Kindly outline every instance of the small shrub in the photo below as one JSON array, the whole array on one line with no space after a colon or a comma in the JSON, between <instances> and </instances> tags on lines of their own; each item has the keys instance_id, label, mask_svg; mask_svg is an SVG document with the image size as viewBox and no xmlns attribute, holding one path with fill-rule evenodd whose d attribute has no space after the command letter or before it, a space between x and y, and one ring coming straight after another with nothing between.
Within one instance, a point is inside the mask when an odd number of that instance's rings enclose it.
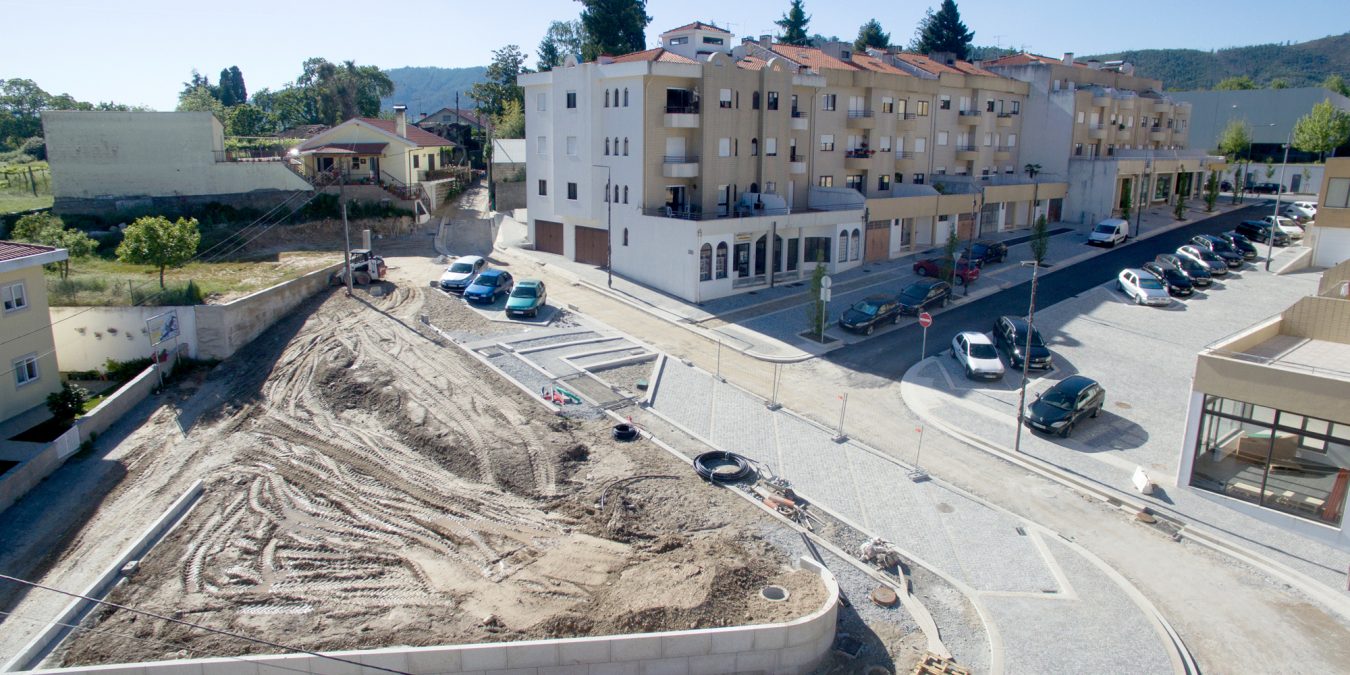
<instances>
[{"instance_id":1,"label":"small shrub","mask_svg":"<svg viewBox=\"0 0 1350 675\"><path fill-rule=\"evenodd\" d=\"M89 391L68 381L63 383L61 390L48 395L46 401L49 410L55 419L62 421L71 421L83 413L85 404L89 398Z\"/></svg>"},{"instance_id":2,"label":"small shrub","mask_svg":"<svg viewBox=\"0 0 1350 675\"><path fill-rule=\"evenodd\" d=\"M153 364L153 360L148 357L124 361L120 361L110 358L105 361L104 370L111 380L121 383L129 381Z\"/></svg>"}]
</instances>

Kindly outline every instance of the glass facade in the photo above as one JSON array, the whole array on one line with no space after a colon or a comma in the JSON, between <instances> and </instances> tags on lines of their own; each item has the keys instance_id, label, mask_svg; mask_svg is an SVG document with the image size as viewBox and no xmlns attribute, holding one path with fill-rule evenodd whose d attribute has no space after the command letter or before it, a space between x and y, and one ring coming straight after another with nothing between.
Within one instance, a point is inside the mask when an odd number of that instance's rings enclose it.
<instances>
[{"instance_id":1,"label":"glass facade","mask_svg":"<svg viewBox=\"0 0 1350 675\"><path fill-rule=\"evenodd\" d=\"M1339 527L1342 521L1350 479L1350 426L1235 400L1206 395L1201 416L1190 485L1324 524Z\"/></svg>"}]
</instances>

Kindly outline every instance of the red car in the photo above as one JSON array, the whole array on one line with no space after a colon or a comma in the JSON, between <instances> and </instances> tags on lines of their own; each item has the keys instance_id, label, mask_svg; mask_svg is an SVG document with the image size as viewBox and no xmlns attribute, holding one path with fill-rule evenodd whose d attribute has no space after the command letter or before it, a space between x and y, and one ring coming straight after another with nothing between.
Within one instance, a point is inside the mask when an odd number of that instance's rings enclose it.
<instances>
[{"instance_id":1,"label":"red car","mask_svg":"<svg viewBox=\"0 0 1350 675\"><path fill-rule=\"evenodd\" d=\"M919 260L914 264L913 269L916 274L926 277L930 276L944 279L950 274L953 264L952 258L934 258ZM956 264L954 282L958 285L963 285L977 280L980 273L980 265L970 265L967 259L963 258Z\"/></svg>"}]
</instances>

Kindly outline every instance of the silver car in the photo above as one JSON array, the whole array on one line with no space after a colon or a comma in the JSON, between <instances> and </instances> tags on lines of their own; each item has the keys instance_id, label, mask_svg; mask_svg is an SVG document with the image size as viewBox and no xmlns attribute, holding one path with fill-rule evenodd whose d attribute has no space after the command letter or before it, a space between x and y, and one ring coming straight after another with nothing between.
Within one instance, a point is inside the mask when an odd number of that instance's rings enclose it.
<instances>
[{"instance_id":1,"label":"silver car","mask_svg":"<svg viewBox=\"0 0 1350 675\"><path fill-rule=\"evenodd\" d=\"M1204 265L1212 276L1222 276L1228 274L1228 266L1221 258L1212 252L1193 245L1186 245L1176 249L1176 254Z\"/></svg>"}]
</instances>

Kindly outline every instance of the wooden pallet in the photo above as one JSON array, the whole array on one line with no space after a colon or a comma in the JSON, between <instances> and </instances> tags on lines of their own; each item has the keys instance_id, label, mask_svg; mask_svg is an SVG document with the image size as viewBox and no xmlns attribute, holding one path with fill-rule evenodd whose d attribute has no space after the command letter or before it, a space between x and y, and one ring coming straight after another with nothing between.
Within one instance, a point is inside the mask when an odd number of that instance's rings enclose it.
<instances>
[{"instance_id":1,"label":"wooden pallet","mask_svg":"<svg viewBox=\"0 0 1350 675\"><path fill-rule=\"evenodd\" d=\"M915 668L911 671L912 675L971 675L971 670L957 664L951 659L939 657L931 653L926 654L923 660L916 664Z\"/></svg>"}]
</instances>

